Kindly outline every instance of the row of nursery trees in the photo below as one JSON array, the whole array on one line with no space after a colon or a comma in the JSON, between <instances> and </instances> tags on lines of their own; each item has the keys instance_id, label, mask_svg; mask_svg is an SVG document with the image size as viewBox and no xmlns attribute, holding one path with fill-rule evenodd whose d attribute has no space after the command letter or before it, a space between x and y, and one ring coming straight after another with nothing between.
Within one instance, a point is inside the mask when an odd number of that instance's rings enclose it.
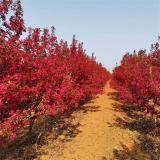
<instances>
[{"instance_id":1,"label":"row of nursery trees","mask_svg":"<svg viewBox=\"0 0 160 160\"><path fill-rule=\"evenodd\" d=\"M67 42L62 40L59 43L54 33L54 28L49 29L31 28L26 28L24 24L23 13L20 0L0 0L0 144L15 140L17 135L25 128L28 128L30 134L35 123L38 118L43 116L46 117L50 116L54 117L55 115L69 112L72 109L79 107L82 102L102 91L104 85L110 77L110 73L99 63L97 63L94 56L89 57L85 52L82 43L78 43L74 36L72 42L69 46ZM132 54L125 54L120 65L113 70L112 80L112 84L119 92L120 100L126 103L130 103L141 107L144 112L153 114L158 118L160 115L160 47L158 43L152 45L150 53L147 54L145 50L141 50ZM24 32L27 38L22 38Z\"/></svg>"},{"instance_id":2,"label":"row of nursery trees","mask_svg":"<svg viewBox=\"0 0 160 160\"><path fill-rule=\"evenodd\" d=\"M158 41L157 43L152 45L151 48L150 52L148 53L147 54L145 50L140 50L139 52L135 52L132 54L127 53L123 58L120 65L115 68L113 72L113 81L112 83L115 88L119 91L119 98L124 102L128 104L133 104L139 106L145 113L149 113L155 117L156 119L160 117L160 45Z\"/></svg>"},{"instance_id":3,"label":"row of nursery trees","mask_svg":"<svg viewBox=\"0 0 160 160\"><path fill-rule=\"evenodd\" d=\"M62 40L59 43L54 33L54 28L49 29L31 28L27 29L24 24L23 13L20 0L1 0L0 3L0 141L1 145L7 142L15 140L18 134L20 133L22 129L27 128L31 132L36 119L41 116L54 116L60 113L65 113L74 108L77 108L82 102L100 92L101 92L104 85L110 76L109 72L99 63L97 63L94 56L89 57L85 52L81 43L78 43L74 36L71 46ZM25 31L26 38L22 38Z\"/></svg>"}]
</instances>

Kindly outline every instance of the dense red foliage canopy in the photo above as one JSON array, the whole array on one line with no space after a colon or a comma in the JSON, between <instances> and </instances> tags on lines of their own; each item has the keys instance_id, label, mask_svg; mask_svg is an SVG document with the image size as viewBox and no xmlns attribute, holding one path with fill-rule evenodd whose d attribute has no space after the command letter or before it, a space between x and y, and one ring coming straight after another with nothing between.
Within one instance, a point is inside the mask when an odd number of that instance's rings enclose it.
<instances>
[{"instance_id":1,"label":"dense red foliage canopy","mask_svg":"<svg viewBox=\"0 0 160 160\"><path fill-rule=\"evenodd\" d=\"M124 56L122 60L120 65L114 69L113 76L113 83L120 93L120 99L128 103L132 103L137 105L143 108L148 113L154 114L158 116L160 113L160 48L159 43L157 43L153 45L149 54L142 50L137 53L129 54L129 53Z\"/></svg>"},{"instance_id":2,"label":"dense red foliage canopy","mask_svg":"<svg viewBox=\"0 0 160 160\"><path fill-rule=\"evenodd\" d=\"M106 70L100 63L97 63L94 56L90 57L86 55L82 45L78 43L74 36L74 38L70 46L64 41L58 42L54 32L54 27L50 30L37 28L31 29L27 32L28 36L24 39L21 38L22 33L27 31L24 24L22 7L21 6L20 0L1 0L0 3L0 141L4 143L4 139L8 141L8 137L11 141L16 138L16 134L23 128L33 124L35 119L42 115L53 116L58 113L62 113L65 111L78 106L83 100L98 93L102 90L103 86L109 78L110 74Z\"/></svg>"}]
</instances>

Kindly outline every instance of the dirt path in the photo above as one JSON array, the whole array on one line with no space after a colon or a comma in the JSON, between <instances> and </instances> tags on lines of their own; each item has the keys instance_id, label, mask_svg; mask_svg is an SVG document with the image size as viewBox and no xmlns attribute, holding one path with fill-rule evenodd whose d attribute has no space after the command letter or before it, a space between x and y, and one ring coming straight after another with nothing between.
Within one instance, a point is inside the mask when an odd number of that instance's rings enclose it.
<instances>
[{"instance_id":1,"label":"dirt path","mask_svg":"<svg viewBox=\"0 0 160 160\"><path fill-rule=\"evenodd\" d=\"M138 133L125 128L117 127L114 124L117 117L121 117L123 119L127 118L124 113L115 111L115 104L119 103L117 102L110 97L115 91L109 87L109 84L107 84L104 89L104 93L100 95L90 103L86 104L86 107L91 108L86 112L82 112L84 113L79 123L78 129L78 133L75 137L70 140L65 142L62 147L61 147L55 152L51 153L53 149L48 149L46 155L43 155L38 159L43 160L49 160L47 159L54 160L110 160L115 159L113 154L115 150L120 150L124 143L126 147L131 148L136 140ZM58 138L62 140L66 138L62 135ZM56 142L60 145L59 141Z\"/></svg>"}]
</instances>

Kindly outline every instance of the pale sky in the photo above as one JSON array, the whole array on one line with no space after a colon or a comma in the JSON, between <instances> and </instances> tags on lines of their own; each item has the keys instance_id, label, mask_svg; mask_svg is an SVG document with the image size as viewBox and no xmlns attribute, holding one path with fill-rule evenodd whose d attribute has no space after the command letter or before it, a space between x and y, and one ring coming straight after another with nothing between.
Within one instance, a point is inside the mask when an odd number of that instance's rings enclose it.
<instances>
[{"instance_id":1,"label":"pale sky","mask_svg":"<svg viewBox=\"0 0 160 160\"><path fill-rule=\"evenodd\" d=\"M93 51L97 58L97 60L110 70L115 66L117 61L119 63L122 57L127 51L131 51L141 49L149 49L151 43L156 42L159 34L160 36L160 0L22 0L22 3L24 11L24 16L25 22L27 26L36 27L42 27L40 28L55 26L58 39L63 39L71 42L73 35L75 34L77 39L81 42L84 42L84 47L89 55L91 55Z\"/></svg>"}]
</instances>

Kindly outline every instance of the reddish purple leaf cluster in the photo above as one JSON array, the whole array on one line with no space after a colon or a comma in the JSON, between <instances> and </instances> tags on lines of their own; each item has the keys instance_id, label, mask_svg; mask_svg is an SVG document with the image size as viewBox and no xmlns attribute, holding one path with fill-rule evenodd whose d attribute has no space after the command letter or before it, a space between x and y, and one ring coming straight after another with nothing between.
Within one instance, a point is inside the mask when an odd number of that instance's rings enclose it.
<instances>
[{"instance_id":1,"label":"reddish purple leaf cluster","mask_svg":"<svg viewBox=\"0 0 160 160\"><path fill-rule=\"evenodd\" d=\"M33 124L35 119L39 116L44 115L49 116L47 115L53 116L58 113L62 113L72 108L78 107L78 105L88 97L92 96L100 92L110 76L109 72L99 63L97 63L94 56L90 57L86 55L82 45L77 42L74 37L70 46L64 41L58 42L56 37L54 34L54 27L50 30L46 29L41 30L41 28L29 29L28 36L24 39L21 38L22 33L26 30L23 19L23 13L20 0L1 0L0 3L0 141L4 143L4 139L8 141L8 137L11 141L16 138L16 134L23 128ZM8 20L8 13L13 13Z\"/></svg>"},{"instance_id":2,"label":"reddish purple leaf cluster","mask_svg":"<svg viewBox=\"0 0 160 160\"><path fill-rule=\"evenodd\" d=\"M129 54L129 53L124 56L122 60L120 65L114 69L113 76L113 84L116 89L120 92L120 99L125 102L134 104L139 106L143 108L148 113L159 115L160 113L160 49L158 41L156 44L152 45L151 51L148 55L145 51L142 50L137 53Z\"/></svg>"}]
</instances>

